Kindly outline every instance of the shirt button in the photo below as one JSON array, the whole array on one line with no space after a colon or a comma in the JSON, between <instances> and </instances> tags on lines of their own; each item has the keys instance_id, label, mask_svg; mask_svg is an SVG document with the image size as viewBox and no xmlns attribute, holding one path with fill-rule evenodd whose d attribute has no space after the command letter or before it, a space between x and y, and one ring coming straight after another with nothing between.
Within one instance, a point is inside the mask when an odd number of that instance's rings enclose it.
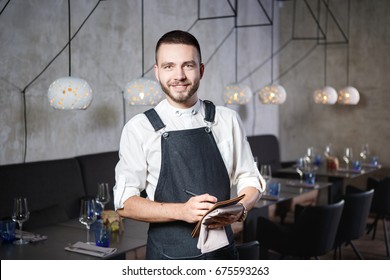
<instances>
[{"instance_id":1,"label":"shirt button","mask_svg":"<svg viewBox=\"0 0 390 280\"><path fill-rule=\"evenodd\" d=\"M193 114L191 115L196 115L197 113L197 112L194 108L191 113Z\"/></svg>"},{"instance_id":2,"label":"shirt button","mask_svg":"<svg viewBox=\"0 0 390 280\"><path fill-rule=\"evenodd\" d=\"M176 111L176 115L179 116L181 116L181 112L180 111Z\"/></svg>"}]
</instances>

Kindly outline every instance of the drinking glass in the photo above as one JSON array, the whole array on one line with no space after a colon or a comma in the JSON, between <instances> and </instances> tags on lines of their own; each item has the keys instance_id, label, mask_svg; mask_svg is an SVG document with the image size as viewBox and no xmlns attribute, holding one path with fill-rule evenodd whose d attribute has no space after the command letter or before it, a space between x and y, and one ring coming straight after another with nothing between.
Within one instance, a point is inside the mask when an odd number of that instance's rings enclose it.
<instances>
[{"instance_id":1,"label":"drinking glass","mask_svg":"<svg viewBox=\"0 0 390 280\"><path fill-rule=\"evenodd\" d=\"M82 224L86 225L87 231L87 244L94 244L90 242L90 230L91 224L95 222L97 217L96 214L96 209L95 200L92 198L85 198L81 200L81 202L80 215L79 220Z\"/></svg>"},{"instance_id":2,"label":"drinking glass","mask_svg":"<svg viewBox=\"0 0 390 280\"><path fill-rule=\"evenodd\" d=\"M332 146L330 143L326 145L324 152L325 157L327 158L331 157L333 153Z\"/></svg>"},{"instance_id":3,"label":"drinking glass","mask_svg":"<svg viewBox=\"0 0 390 280\"><path fill-rule=\"evenodd\" d=\"M272 177L271 166L269 165L261 165L260 168L260 173L264 180L265 180L266 184L266 188L268 187L270 180L271 182Z\"/></svg>"},{"instance_id":4,"label":"drinking glass","mask_svg":"<svg viewBox=\"0 0 390 280\"><path fill-rule=\"evenodd\" d=\"M109 188L108 183L99 183L98 186L98 190L96 198L96 202L98 202L101 206L101 210L103 213L106 204L110 201L110 192Z\"/></svg>"},{"instance_id":5,"label":"drinking glass","mask_svg":"<svg viewBox=\"0 0 390 280\"><path fill-rule=\"evenodd\" d=\"M20 239L13 242L13 243L19 245L26 244L29 242L25 240L23 238L23 233L22 228L23 222L28 221L30 212L29 211L27 202L27 198L21 197L14 199L14 205L12 217L12 220L18 223L19 227L20 235Z\"/></svg>"},{"instance_id":6,"label":"drinking glass","mask_svg":"<svg viewBox=\"0 0 390 280\"><path fill-rule=\"evenodd\" d=\"M367 163L367 161L369 158L369 146L370 145L366 144L362 146L362 149L360 153L360 157L363 159L363 163Z\"/></svg>"},{"instance_id":7,"label":"drinking glass","mask_svg":"<svg viewBox=\"0 0 390 280\"><path fill-rule=\"evenodd\" d=\"M314 147L308 147L307 150L306 156L311 164L313 164L314 163L315 153Z\"/></svg>"},{"instance_id":8,"label":"drinking glass","mask_svg":"<svg viewBox=\"0 0 390 280\"><path fill-rule=\"evenodd\" d=\"M302 184L303 180L303 174L306 169L307 165L307 163L304 157L300 157L300 159L299 157L296 163L296 171L299 175L300 177L300 181Z\"/></svg>"},{"instance_id":9,"label":"drinking glass","mask_svg":"<svg viewBox=\"0 0 390 280\"><path fill-rule=\"evenodd\" d=\"M351 162L352 164L353 157L352 148L348 147L346 148L345 149L343 159L346 163L346 168L349 169L350 165Z\"/></svg>"}]
</instances>

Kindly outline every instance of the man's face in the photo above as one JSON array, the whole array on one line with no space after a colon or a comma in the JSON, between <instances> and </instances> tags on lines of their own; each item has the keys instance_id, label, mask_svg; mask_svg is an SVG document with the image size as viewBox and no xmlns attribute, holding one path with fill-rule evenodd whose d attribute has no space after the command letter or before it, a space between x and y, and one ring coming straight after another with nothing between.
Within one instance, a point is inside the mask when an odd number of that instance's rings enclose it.
<instances>
[{"instance_id":1,"label":"man's face","mask_svg":"<svg viewBox=\"0 0 390 280\"><path fill-rule=\"evenodd\" d=\"M198 99L196 93L198 89L200 80L202 78L204 70L204 65L199 62L199 55L196 48L190 45L178 44L162 44L157 53L157 62L154 68L156 77L166 95L169 102L173 105L180 108L185 108L193 106Z\"/></svg>"}]
</instances>

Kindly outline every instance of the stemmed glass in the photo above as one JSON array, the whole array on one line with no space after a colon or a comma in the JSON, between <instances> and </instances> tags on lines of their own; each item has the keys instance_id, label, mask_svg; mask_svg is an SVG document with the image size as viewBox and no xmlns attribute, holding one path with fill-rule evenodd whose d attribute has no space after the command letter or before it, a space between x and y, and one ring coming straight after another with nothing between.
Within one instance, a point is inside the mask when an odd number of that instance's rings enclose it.
<instances>
[{"instance_id":1,"label":"stemmed glass","mask_svg":"<svg viewBox=\"0 0 390 280\"><path fill-rule=\"evenodd\" d=\"M271 165L261 165L260 168L260 173L265 181L266 183L266 185L267 187L272 178Z\"/></svg>"},{"instance_id":2,"label":"stemmed glass","mask_svg":"<svg viewBox=\"0 0 390 280\"><path fill-rule=\"evenodd\" d=\"M96 198L96 202L98 202L101 206L101 210L103 213L106 204L110 201L110 193L108 183L99 183L98 186L98 190Z\"/></svg>"},{"instance_id":3,"label":"stemmed glass","mask_svg":"<svg viewBox=\"0 0 390 280\"><path fill-rule=\"evenodd\" d=\"M96 214L96 209L95 200L92 198L83 198L81 201L80 215L79 220L82 224L86 225L87 231L87 244L94 244L90 242L90 228L91 224L95 222L97 217Z\"/></svg>"},{"instance_id":4,"label":"stemmed glass","mask_svg":"<svg viewBox=\"0 0 390 280\"><path fill-rule=\"evenodd\" d=\"M343 159L346 163L346 168L349 169L350 163L352 163L353 156L352 152L352 148L348 147L344 149L346 150L345 151L344 154Z\"/></svg>"},{"instance_id":5,"label":"stemmed glass","mask_svg":"<svg viewBox=\"0 0 390 280\"><path fill-rule=\"evenodd\" d=\"M20 235L20 239L15 241L14 240L14 244L20 245L29 243L25 240L23 238L22 224L29 219L29 217L30 211L29 213L27 202L27 198L21 197L14 199L14 207L12 216L12 220L18 223L19 227Z\"/></svg>"},{"instance_id":6,"label":"stemmed glass","mask_svg":"<svg viewBox=\"0 0 390 280\"><path fill-rule=\"evenodd\" d=\"M332 150L332 146L330 143L326 145L324 153L325 157L329 158L330 157L331 157L333 152Z\"/></svg>"},{"instance_id":7,"label":"stemmed glass","mask_svg":"<svg viewBox=\"0 0 390 280\"><path fill-rule=\"evenodd\" d=\"M362 146L362 150L361 151L360 156L363 160L364 163L367 163L367 159L369 158L369 146L370 145L366 144Z\"/></svg>"},{"instance_id":8,"label":"stemmed glass","mask_svg":"<svg viewBox=\"0 0 390 280\"><path fill-rule=\"evenodd\" d=\"M296 163L296 172L299 174L300 178L300 183L304 182L303 181L303 173L307 167L307 162L305 158L304 157L300 157L300 159L299 157Z\"/></svg>"}]
</instances>

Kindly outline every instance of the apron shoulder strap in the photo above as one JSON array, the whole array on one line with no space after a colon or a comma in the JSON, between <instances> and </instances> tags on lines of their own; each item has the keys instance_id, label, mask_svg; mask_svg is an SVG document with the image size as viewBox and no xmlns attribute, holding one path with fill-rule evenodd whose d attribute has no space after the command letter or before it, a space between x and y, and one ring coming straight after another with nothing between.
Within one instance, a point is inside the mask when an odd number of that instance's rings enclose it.
<instances>
[{"instance_id":1,"label":"apron shoulder strap","mask_svg":"<svg viewBox=\"0 0 390 280\"><path fill-rule=\"evenodd\" d=\"M164 124L159 116L155 110L155 109L152 108L144 112L144 113L152 125L155 130L156 131L157 131L165 127L165 124Z\"/></svg>"},{"instance_id":2,"label":"apron shoulder strap","mask_svg":"<svg viewBox=\"0 0 390 280\"><path fill-rule=\"evenodd\" d=\"M215 106L212 102L208 100L204 100L205 106L205 116L204 120L208 122L213 123L215 118Z\"/></svg>"}]
</instances>

